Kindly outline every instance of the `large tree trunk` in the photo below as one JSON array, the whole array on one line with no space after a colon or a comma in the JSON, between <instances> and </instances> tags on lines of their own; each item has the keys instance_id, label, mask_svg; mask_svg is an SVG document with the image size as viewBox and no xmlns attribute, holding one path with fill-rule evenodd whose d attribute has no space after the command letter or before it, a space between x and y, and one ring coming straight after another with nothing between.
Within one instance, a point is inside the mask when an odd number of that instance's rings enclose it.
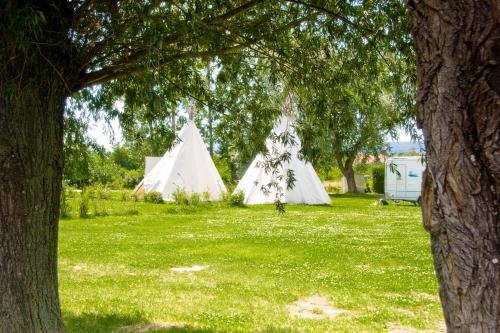
<instances>
[{"instance_id":1,"label":"large tree trunk","mask_svg":"<svg viewBox=\"0 0 500 333\"><path fill-rule=\"evenodd\" d=\"M3 24L0 34L0 208L0 333L64 332L64 326L61 318L58 293L57 262L58 221L62 171L62 149L64 96L68 93L66 84L61 77L66 74L63 69L68 57L62 50L67 34L62 28L60 7L51 4L31 5L12 2L9 12L0 7L0 20ZM34 24L21 32L16 30L17 21ZM43 12L44 18L37 20L38 11Z\"/></svg>"},{"instance_id":2,"label":"large tree trunk","mask_svg":"<svg viewBox=\"0 0 500 333\"><path fill-rule=\"evenodd\" d=\"M341 171L342 174L345 178L347 183L348 189L348 193L357 193L357 189L355 181L355 173L353 169L353 166L354 158L348 158L343 164L341 159L338 159L337 162Z\"/></svg>"},{"instance_id":3,"label":"large tree trunk","mask_svg":"<svg viewBox=\"0 0 500 333\"><path fill-rule=\"evenodd\" d=\"M424 133L428 160L423 187L423 222L430 234L436 272L440 285L440 294L447 326L449 332L500 332L500 237L499 233L500 167L500 0L468 0L428 1L411 0L409 4L412 22L413 35L417 53L418 85L417 120Z\"/></svg>"}]
</instances>

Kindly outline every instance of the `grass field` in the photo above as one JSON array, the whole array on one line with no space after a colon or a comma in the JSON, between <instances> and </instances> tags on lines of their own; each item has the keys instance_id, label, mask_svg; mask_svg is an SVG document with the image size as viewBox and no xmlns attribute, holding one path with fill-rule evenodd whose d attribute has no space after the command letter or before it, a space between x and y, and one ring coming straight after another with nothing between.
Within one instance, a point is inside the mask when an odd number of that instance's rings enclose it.
<instances>
[{"instance_id":1,"label":"grass field","mask_svg":"<svg viewBox=\"0 0 500 333\"><path fill-rule=\"evenodd\" d=\"M181 332L185 333L262 332L443 332L442 317L427 236L421 225L419 208L412 205L390 206L373 206L374 196L333 196L333 207L288 206L285 215L279 215L272 206L233 208L213 204L185 207L168 204L159 205L115 200L100 200L95 202L96 207L104 207L109 214L138 210L139 214L60 220L59 270L62 310L68 330L73 333L126 332ZM325 309L315 303L308 311L317 319L297 317L290 313L292 303L300 307L314 296L328 302ZM199 265L206 269L195 272L176 272L172 268L188 267ZM327 310L339 311L335 318L320 318Z\"/></svg>"}]
</instances>

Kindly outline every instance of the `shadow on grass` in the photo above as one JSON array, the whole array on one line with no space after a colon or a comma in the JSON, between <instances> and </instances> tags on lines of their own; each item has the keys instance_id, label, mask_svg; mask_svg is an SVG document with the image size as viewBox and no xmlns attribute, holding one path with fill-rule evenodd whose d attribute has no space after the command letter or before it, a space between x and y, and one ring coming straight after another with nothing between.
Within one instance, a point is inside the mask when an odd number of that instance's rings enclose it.
<instances>
[{"instance_id":1,"label":"shadow on grass","mask_svg":"<svg viewBox=\"0 0 500 333\"><path fill-rule=\"evenodd\" d=\"M66 327L69 333L225 333L221 331L215 331L208 329L201 329L188 326L176 326L174 322L170 328L167 322L164 325L152 323L139 314L133 315L101 314L86 313L78 314L65 313L63 317L65 322Z\"/></svg>"},{"instance_id":2,"label":"shadow on grass","mask_svg":"<svg viewBox=\"0 0 500 333\"><path fill-rule=\"evenodd\" d=\"M368 193L370 194L364 193L346 193L344 194L329 194L330 197L334 199L336 198L353 199L376 200L385 196L382 194Z\"/></svg>"}]
</instances>

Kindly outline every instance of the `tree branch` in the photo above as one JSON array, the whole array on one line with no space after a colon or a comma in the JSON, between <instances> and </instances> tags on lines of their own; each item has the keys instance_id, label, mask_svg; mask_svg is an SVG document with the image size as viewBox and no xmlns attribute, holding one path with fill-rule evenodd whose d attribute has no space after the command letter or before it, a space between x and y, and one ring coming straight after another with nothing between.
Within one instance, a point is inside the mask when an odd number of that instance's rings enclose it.
<instances>
[{"instance_id":1,"label":"tree branch","mask_svg":"<svg viewBox=\"0 0 500 333\"><path fill-rule=\"evenodd\" d=\"M151 68L150 66L143 64L137 64L134 60L126 63L122 63L116 66L111 66L101 70L81 75L79 82L76 86L72 87L74 92L82 88L106 82L122 76L143 72ZM234 53L247 47L249 45L240 44L217 50L194 52L190 51L174 54L165 58L156 65L158 66L163 66L167 64L178 60L196 58L205 59Z\"/></svg>"},{"instance_id":2,"label":"tree branch","mask_svg":"<svg viewBox=\"0 0 500 333\"><path fill-rule=\"evenodd\" d=\"M314 9L339 19L345 23L355 28L359 31L367 32L371 34L371 36L364 35L364 37L368 39L368 43L373 45L376 51L382 59L393 71L394 67L389 61L381 52L374 43L374 41L377 36L378 32L375 30L365 27L353 22L339 14L335 12L317 4L308 3L302 0L282 0L288 2L299 4L304 6L310 8Z\"/></svg>"},{"instance_id":3,"label":"tree branch","mask_svg":"<svg viewBox=\"0 0 500 333\"><path fill-rule=\"evenodd\" d=\"M101 69L88 73L82 71L77 82L71 90L76 90L109 81L125 75L142 72L152 68L152 66L141 63L148 55L152 51L148 46L130 55L123 57L112 64ZM252 46L252 42L246 41L229 41L234 45L216 50L198 51L191 51L181 52L165 57L153 66L160 67L172 62L179 60L191 58L198 58L203 59L230 54ZM229 11L222 15L208 21L200 18L199 22L206 26L209 30L210 22L226 20L239 14L259 4L268 0L253 0ZM278 31L289 29L301 23L317 16L317 13L313 13L284 25ZM173 38L168 42L174 42ZM227 39L223 34L222 38Z\"/></svg>"},{"instance_id":4,"label":"tree branch","mask_svg":"<svg viewBox=\"0 0 500 333\"><path fill-rule=\"evenodd\" d=\"M205 23L209 24L227 20L244 12L254 7L259 4L268 1L266 0L254 0L246 3L240 6L230 10L227 12L223 14L207 20L205 20Z\"/></svg>"},{"instance_id":5,"label":"tree branch","mask_svg":"<svg viewBox=\"0 0 500 333\"><path fill-rule=\"evenodd\" d=\"M284 0L282 1L294 3L310 8L311 8L337 18L341 20L343 22L359 30L359 31L363 31L372 33L376 33L373 30L362 26L356 23L351 21L338 13L335 12L320 5L306 2L302 0Z\"/></svg>"},{"instance_id":6,"label":"tree branch","mask_svg":"<svg viewBox=\"0 0 500 333\"><path fill-rule=\"evenodd\" d=\"M110 75L114 77L116 73L122 72L123 69L138 63L144 59L150 53L150 48L144 48L124 57L103 69L92 73L82 75L83 81L77 85L82 87L94 84L94 76L100 83L101 79L108 76L108 73L115 73L115 74ZM210 19L200 20L205 25L209 26L214 23L227 20L240 14L268 0L252 0L240 6L230 10L223 14ZM106 45L113 42L114 38L110 37L96 44L88 54L93 56L103 50ZM78 9L78 11L87 9L99 0L86 0ZM90 64L91 60L82 55L81 62L83 66L79 69L83 72L86 66ZM181 54L174 56L173 59L166 61L168 62L182 58L189 57L189 53L181 53ZM162 41L168 43L173 43L177 40L179 40L179 36L175 36L176 38L171 37ZM234 46L229 48L234 50Z\"/></svg>"},{"instance_id":7,"label":"tree branch","mask_svg":"<svg viewBox=\"0 0 500 333\"><path fill-rule=\"evenodd\" d=\"M92 5L98 1L99 0L85 0L79 7L75 9L75 11L73 15L73 20L76 20L83 16L83 15Z\"/></svg>"}]
</instances>

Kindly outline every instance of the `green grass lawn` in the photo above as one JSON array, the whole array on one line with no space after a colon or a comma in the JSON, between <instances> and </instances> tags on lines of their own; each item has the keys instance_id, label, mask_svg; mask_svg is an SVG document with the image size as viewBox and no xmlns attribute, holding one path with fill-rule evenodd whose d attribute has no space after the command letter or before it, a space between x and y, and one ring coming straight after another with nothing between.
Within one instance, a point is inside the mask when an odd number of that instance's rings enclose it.
<instances>
[{"instance_id":1,"label":"green grass lawn","mask_svg":"<svg viewBox=\"0 0 500 333\"><path fill-rule=\"evenodd\" d=\"M124 332L207 332L435 332L443 331L442 316L427 235L421 226L420 209L412 205L391 206L374 206L375 196L333 196L333 207L288 206L285 215L278 214L272 206L232 208L218 204L183 207L167 204L160 205L114 200L100 200L94 204L114 215L84 219L65 219L60 223L59 275L63 315L69 332L75 333ZM312 319L294 317L289 313L289 305L316 295L326 298L332 308L345 310L334 318ZM171 267L208 266L205 270L194 272L174 272ZM121 212L139 210L139 215L115 216Z\"/></svg>"}]
</instances>

